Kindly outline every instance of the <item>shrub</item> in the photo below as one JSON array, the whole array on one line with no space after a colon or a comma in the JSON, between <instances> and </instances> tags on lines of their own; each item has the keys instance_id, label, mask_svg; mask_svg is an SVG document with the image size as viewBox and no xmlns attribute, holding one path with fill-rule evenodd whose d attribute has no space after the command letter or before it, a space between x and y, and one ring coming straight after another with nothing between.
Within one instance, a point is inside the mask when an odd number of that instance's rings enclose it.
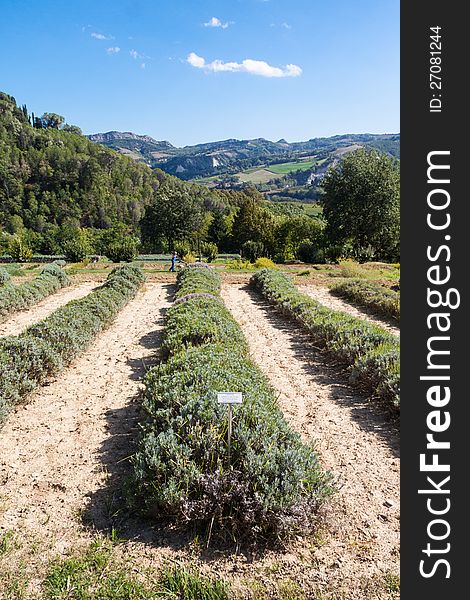
<instances>
[{"instance_id":1,"label":"shrub","mask_svg":"<svg viewBox=\"0 0 470 600\"><path fill-rule=\"evenodd\" d=\"M197 265L180 270L177 275L177 291L175 297L180 298L188 294L199 293L206 293L218 295L220 288L220 279L216 272L207 266Z\"/></svg>"},{"instance_id":2,"label":"shrub","mask_svg":"<svg viewBox=\"0 0 470 600\"><path fill-rule=\"evenodd\" d=\"M388 403L394 409L399 410L399 339L378 326L341 312L330 310L311 298L300 293L290 279L285 275L276 271L263 269L254 274L251 279L252 285L281 312L286 316L295 320L310 334L316 345L323 347L335 360L349 367L352 382L360 383L372 394Z\"/></svg>"},{"instance_id":3,"label":"shrub","mask_svg":"<svg viewBox=\"0 0 470 600\"><path fill-rule=\"evenodd\" d=\"M313 263L313 257L315 250L315 246L311 240L306 239L301 242L298 247L296 254L298 259L299 259L303 262L308 263Z\"/></svg>"},{"instance_id":4,"label":"shrub","mask_svg":"<svg viewBox=\"0 0 470 600\"><path fill-rule=\"evenodd\" d=\"M192 253L193 251L192 245L189 242L185 241L179 241L175 243L173 248L169 248L170 251L174 251L181 257Z\"/></svg>"},{"instance_id":5,"label":"shrub","mask_svg":"<svg viewBox=\"0 0 470 600\"><path fill-rule=\"evenodd\" d=\"M217 295L220 282L218 275L206 269L185 269L178 277L186 292L200 290L197 296L169 308L163 339L165 361L146 374L144 406L147 416L134 460L136 485L150 514L171 519L181 525L206 527L215 535L227 532L239 539L246 534L252 540L260 536L280 536L311 527L317 510L331 492L331 476L321 470L313 447L302 442L300 436L290 428L277 405L276 396L265 377L249 358L247 343L238 325ZM217 403L217 391L240 390L245 399L242 405L234 407L234 426L229 463L227 442L226 407Z\"/></svg>"},{"instance_id":6,"label":"shrub","mask_svg":"<svg viewBox=\"0 0 470 600\"><path fill-rule=\"evenodd\" d=\"M0 286L4 284L10 280L10 274L5 269L1 268L0 269Z\"/></svg>"},{"instance_id":7,"label":"shrub","mask_svg":"<svg viewBox=\"0 0 470 600\"><path fill-rule=\"evenodd\" d=\"M78 238L64 242L63 246L63 250L67 260L74 262L80 262L85 259L87 255L91 252L91 247L88 241L80 236Z\"/></svg>"},{"instance_id":8,"label":"shrub","mask_svg":"<svg viewBox=\"0 0 470 600\"><path fill-rule=\"evenodd\" d=\"M265 257L261 257L255 260L254 266L256 269L267 268L275 269L276 267L275 263L270 259Z\"/></svg>"},{"instance_id":9,"label":"shrub","mask_svg":"<svg viewBox=\"0 0 470 600\"><path fill-rule=\"evenodd\" d=\"M112 271L104 285L84 298L70 302L57 310L44 320L30 327L19 336L4 337L0 339L0 421L4 418L12 406L21 401L33 390L51 376L66 366L88 346L95 336L109 324L118 312L136 293L144 279L142 271L130 265ZM46 272L38 277L57 278Z\"/></svg>"},{"instance_id":10,"label":"shrub","mask_svg":"<svg viewBox=\"0 0 470 600\"><path fill-rule=\"evenodd\" d=\"M50 264L43 268L40 275L31 280L16 286L7 283L0 288L0 322L3 322L12 313L29 307L61 288L69 284L69 279L63 270L56 265Z\"/></svg>"},{"instance_id":11,"label":"shrub","mask_svg":"<svg viewBox=\"0 0 470 600\"><path fill-rule=\"evenodd\" d=\"M264 247L263 243L250 240L245 242L242 246L242 257L247 259L251 262L254 262L258 258L259 258L263 255Z\"/></svg>"},{"instance_id":12,"label":"shrub","mask_svg":"<svg viewBox=\"0 0 470 600\"><path fill-rule=\"evenodd\" d=\"M114 263L125 262L132 262L137 258L138 254L137 245L135 240L127 238L119 241L116 241L108 246L105 253L107 257Z\"/></svg>"},{"instance_id":13,"label":"shrub","mask_svg":"<svg viewBox=\"0 0 470 600\"><path fill-rule=\"evenodd\" d=\"M216 244L214 243L209 243L207 242L202 244L201 250L202 254L206 257L208 262L210 263L217 259L218 253L218 248Z\"/></svg>"},{"instance_id":14,"label":"shrub","mask_svg":"<svg viewBox=\"0 0 470 600\"><path fill-rule=\"evenodd\" d=\"M60 281L62 285L66 286L69 282L67 275L60 266L56 263L51 263L42 268L41 274L47 274L51 275L55 277Z\"/></svg>"},{"instance_id":15,"label":"shrub","mask_svg":"<svg viewBox=\"0 0 470 600\"><path fill-rule=\"evenodd\" d=\"M253 265L247 260L241 259L235 259L230 261L226 264L226 268L229 270L251 270L253 269Z\"/></svg>"},{"instance_id":16,"label":"shrub","mask_svg":"<svg viewBox=\"0 0 470 600\"><path fill-rule=\"evenodd\" d=\"M23 239L18 236L13 236L9 242L8 251L9 255L16 261L21 263L28 262L32 259L33 255L33 251Z\"/></svg>"},{"instance_id":17,"label":"shrub","mask_svg":"<svg viewBox=\"0 0 470 600\"><path fill-rule=\"evenodd\" d=\"M184 254L182 258L185 263L195 263L196 261L196 256L191 251L190 253Z\"/></svg>"},{"instance_id":18,"label":"shrub","mask_svg":"<svg viewBox=\"0 0 470 600\"><path fill-rule=\"evenodd\" d=\"M367 308L379 316L392 319L399 323L400 315L400 294L376 283L358 280L353 280L338 284L331 288L331 292L336 295L356 303Z\"/></svg>"}]
</instances>

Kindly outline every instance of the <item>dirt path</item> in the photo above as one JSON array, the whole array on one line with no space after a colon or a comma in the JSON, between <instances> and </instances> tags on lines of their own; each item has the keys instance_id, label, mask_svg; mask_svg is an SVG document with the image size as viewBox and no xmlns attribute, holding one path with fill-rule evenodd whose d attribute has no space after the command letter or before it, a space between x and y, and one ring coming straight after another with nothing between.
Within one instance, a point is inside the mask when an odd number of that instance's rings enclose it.
<instances>
[{"instance_id":1,"label":"dirt path","mask_svg":"<svg viewBox=\"0 0 470 600\"><path fill-rule=\"evenodd\" d=\"M57 309L63 306L73 300L81 298L90 293L99 284L89 281L61 289L54 294L47 297L37 304L30 308L15 314L6 321L0 324L0 336L17 335L32 324L44 319Z\"/></svg>"},{"instance_id":2,"label":"dirt path","mask_svg":"<svg viewBox=\"0 0 470 600\"><path fill-rule=\"evenodd\" d=\"M98 529L107 512L113 510L113 498L105 498L107 484L124 457L122 452L129 448L128 437L136 435L135 421L139 403L133 402L141 388L141 379L146 369L155 359L155 352L159 345L162 315L168 303L168 287L163 284L148 283L121 312L112 325L92 344L90 348L53 382L37 391L29 403L12 414L0 434L0 531L13 530L30 540L39 540L44 553L44 560L75 545L83 531L81 519L85 511Z\"/></svg>"},{"instance_id":3,"label":"dirt path","mask_svg":"<svg viewBox=\"0 0 470 600\"><path fill-rule=\"evenodd\" d=\"M339 382L340 377L320 358L316 358L308 346L308 341L295 326L287 323L256 295L243 286L224 286L222 295L226 304L241 326L249 342L253 358L268 377L279 394L279 403L289 422L305 438L316 442L323 466L331 470L338 479L339 490L326 515L325 543L314 554L315 567L310 574L325 593L333 593L340 597L362 600L370 598L390 598L386 590L388 578L399 574L399 466L398 435L385 417L377 412L346 385Z\"/></svg>"},{"instance_id":4,"label":"dirt path","mask_svg":"<svg viewBox=\"0 0 470 600\"><path fill-rule=\"evenodd\" d=\"M332 294L327 287L314 285L307 285L303 286L299 286L299 290L303 293L313 298L325 306L334 310L345 312L357 317L367 320L380 326L398 336L400 335L400 329L390 322L372 314L365 309L358 308L344 300Z\"/></svg>"}]
</instances>

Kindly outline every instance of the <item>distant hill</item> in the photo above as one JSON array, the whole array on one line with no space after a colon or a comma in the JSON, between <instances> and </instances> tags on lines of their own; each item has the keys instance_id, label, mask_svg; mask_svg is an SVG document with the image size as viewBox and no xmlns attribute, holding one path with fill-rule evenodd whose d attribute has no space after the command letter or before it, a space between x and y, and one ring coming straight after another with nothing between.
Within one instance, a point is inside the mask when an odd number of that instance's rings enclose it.
<instances>
[{"instance_id":1,"label":"distant hill","mask_svg":"<svg viewBox=\"0 0 470 600\"><path fill-rule=\"evenodd\" d=\"M186 180L226 174L234 174L251 167L293 161L308 157L319 159L340 155L342 150L353 146L374 148L399 158L400 134L351 134L339 135L326 138L313 138L304 142L287 143L284 138L274 142L261 138L247 140L229 139L178 148L166 141L157 141L149 136L138 135L128 132L112 132L89 135L90 140L103 144L145 163L154 168L158 168Z\"/></svg>"},{"instance_id":2,"label":"distant hill","mask_svg":"<svg viewBox=\"0 0 470 600\"><path fill-rule=\"evenodd\" d=\"M140 135L129 132L110 131L106 133L99 133L87 136L92 142L99 143L108 147L119 151L124 154L129 154L133 158L145 162L151 166L153 162L160 160L165 157L172 156L177 150L172 144L166 141L158 141L147 135Z\"/></svg>"}]
</instances>

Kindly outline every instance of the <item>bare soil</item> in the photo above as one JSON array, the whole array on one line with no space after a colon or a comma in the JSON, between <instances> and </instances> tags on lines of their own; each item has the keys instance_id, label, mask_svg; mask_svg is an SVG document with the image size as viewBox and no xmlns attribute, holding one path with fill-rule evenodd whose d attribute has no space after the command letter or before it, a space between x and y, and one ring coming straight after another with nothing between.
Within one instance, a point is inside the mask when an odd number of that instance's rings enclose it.
<instances>
[{"instance_id":1,"label":"bare soil","mask_svg":"<svg viewBox=\"0 0 470 600\"><path fill-rule=\"evenodd\" d=\"M400 328L390 321L381 318L373 314L365 308L357 307L346 301L336 296L326 287L318 285L299 285L299 290L303 293L313 298L325 306L331 309L346 312L356 317L361 318L370 322L378 325L398 336L400 335Z\"/></svg>"},{"instance_id":2,"label":"bare soil","mask_svg":"<svg viewBox=\"0 0 470 600\"><path fill-rule=\"evenodd\" d=\"M26 565L25 576L31 581L27 598L40 597L40 583L51 559L87 545L98 532L110 533L113 526L126 541L115 549L133 562L136 570L158 567L163 561L195 563L202 571L227 578L241 598L288 598L358 600L398 598L387 590L386 577L398 574L399 520L399 464L398 435L387 418L343 383L341 376L318 356L297 329L280 318L246 287L246 283L225 283L222 296L248 338L253 356L279 394L279 403L287 418L306 440L315 441L324 467L334 472L339 490L322 516L316 536L294 539L284 550L264 549L251 553L218 548L205 549L202 541L181 535L164 526L147 522L127 511L123 497L138 433L142 379L147 368L157 362L163 316L171 301L172 283L149 282L118 316L113 324L57 379L34 393L27 405L17 408L0 433L0 534L14 530L17 543L0 564L0 570L16 571L19 564ZM292 584L303 591L292 597L279 593Z\"/></svg>"},{"instance_id":3,"label":"bare soil","mask_svg":"<svg viewBox=\"0 0 470 600\"><path fill-rule=\"evenodd\" d=\"M113 324L71 366L49 385L38 390L27 405L19 407L0 432L0 532L13 530L29 540L40 540L42 552L39 561L44 561L75 546L85 539L91 539L92 532L84 530L81 518L88 509L88 518L98 525L113 507L113 498L98 495L105 487L111 470L128 455L130 437L135 438L138 405L135 401L140 391L145 370L155 361L164 310L168 304L168 290L166 286L149 283L120 313ZM8 556L10 563L15 557Z\"/></svg>"},{"instance_id":4,"label":"bare soil","mask_svg":"<svg viewBox=\"0 0 470 600\"><path fill-rule=\"evenodd\" d=\"M224 286L223 291L224 301L241 326L249 343L254 360L267 376L279 395L279 403L290 424L306 439L315 443L323 466L334 474L339 490L329 507L324 522L325 543L314 554L315 567L308 573L323 590L349 599L388 598L383 582L389 574L397 575L399 568L399 443L398 432L389 419L343 383L337 372L317 353L312 349L308 341L295 325L288 323L254 293L244 286Z\"/></svg>"},{"instance_id":5,"label":"bare soil","mask_svg":"<svg viewBox=\"0 0 470 600\"><path fill-rule=\"evenodd\" d=\"M0 324L0 336L18 335L25 329L31 325L48 317L52 312L73 300L79 299L89 294L98 284L93 281L84 281L84 282L60 289L52 295L47 297L32 307L14 314L6 321Z\"/></svg>"}]
</instances>

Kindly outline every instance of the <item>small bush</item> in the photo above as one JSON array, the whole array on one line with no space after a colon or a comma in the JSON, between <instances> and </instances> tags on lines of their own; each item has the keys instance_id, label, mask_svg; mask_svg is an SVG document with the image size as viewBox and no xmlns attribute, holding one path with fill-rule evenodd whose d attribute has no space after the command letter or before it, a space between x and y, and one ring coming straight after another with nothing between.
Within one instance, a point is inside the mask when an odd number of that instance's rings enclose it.
<instances>
[{"instance_id":1,"label":"small bush","mask_svg":"<svg viewBox=\"0 0 470 600\"><path fill-rule=\"evenodd\" d=\"M43 268L40 275L31 280L16 286L7 283L0 288L0 322L5 321L12 313L29 307L61 288L69 284L69 278L62 269L56 265L50 264Z\"/></svg>"},{"instance_id":2,"label":"small bush","mask_svg":"<svg viewBox=\"0 0 470 600\"><path fill-rule=\"evenodd\" d=\"M91 247L89 243L83 236L80 236L75 239L64 242L63 246L63 250L67 260L75 263L83 261L91 251Z\"/></svg>"},{"instance_id":3,"label":"small bush","mask_svg":"<svg viewBox=\"0 0 470 600\"><path fill-rule=\"evenodd\" d=\"M253 270L253 265L248 260L240 259L235 259L228 262L227 261L226 268L228 270L235 270L233 271L242 270Z\"/></svg>"},{"instance_id":4,"label":"small bush","mask_svg":"<svg viewBox=\"0 0 470 600\"><path fill-rule=\"evenodd\" d=\"M254 266L256 269L267 268L275 269L276 267L275 263L270 259L265 257L261 257L255 260Z\"/></svg>"},{"instance_id":5,"label":"small bush","mask_svg":"<svg viewBox=\"0 0 470 600\"><path fill-rule=\"evenodd\" d=\"M400 318L400 294L376 283L357 280L353 280L338 284L331 288L332 293L367 308L379 316L392 319L398 323Z\"/></svg>"},{"instance_id":6,"label":"small bush","mask_svg":"<svg viewBox=\"0 0 470 600\"><path fill-rule=\"evenodd\" d=\"M380 327L342 312L330 310L308 296L301 294L287 276L277 271L263 269L254 274L251 279L252 285L284 315L296 321L310 334L316 345L322 347L337 361L349 367L352 383L359 383L376 397L385 401L394 409L399 410L399 339Z\"/></svg>"},{"instance_id":7,"label":"small bush","mask_svg":"<svg viewBox=\"0 0 470 600\"><path fill-rule=\"evenodd\" d=\"M17 236L13 236L9 243L8 250L9 255L16 261L22 263L31 261L33 255L33 251L25 241L21 237Z\"/></svg>"},{"instance_id":8,"label":"small bush","mask_svg":"<svg viewBox=\"0 0 470 600\"><path fill-rule=\"evenodd\" d=\"M105 253L107 257L114 263L125 262L132 262L137 258L138 254L137 245L135 241L131 239L124 239L119 241L116 241L108 246Z\"/></svg>"},{"instance_id":9,"label":"small bush","mask_svg":"<svg viewBox=\"0 0 470 600\"><path fill-rule=\"evenodd\" d=\"M191 244L189 242L185 241L180 241L175 243L173 248L169 248L170 251L174 251L181 257L193 253L193 248Z\"/></svg>"},{"instance_id":10,"label":"small bush","mask_svg":"<svg viewBox=\"0 0 470 600\"><path fill-rule=\"evenodd\" d=\"M206 257L208 262L210 263L216 260L218 255L218 248L216 244L214 243L209 243L207 242L202 244L201 251L204 257Z\"/></svg>"},{"instance_id":11,"label":"small bush","mask_svg":"<svg viewBox=\"0 0 470 600\"><path fill-rule=\"evenodd\" d=\"M11 279L10 275L6 269L0 268L0 286L4 284L10 280Z\"/></svg>"},{"instance_id":12,"label":"small bush","mask_svg":"<svg viewBox=\"0 0 470 600\"><path fill-rule=\"evenodd\" d=\"M13 405L21 401L34 389L66 366L87 347L97 334L109 324L118 312L137 292L144 279L142 271L130 265L121 268L113 269L104 285L84 298L70 302L57 310L44 320L31 326L19 336L4 337L0 339L0 421L4 418ZM43 273L37 279L43 278L58 279L49 273Z\"/></svg>"},{"instance_id":13,"label":"small bush","mask_svg":"<svg viewBox=\"0 0 470 600\"><path fill-rule=\"evenodd\" d=\"M134 461L136 485L150 515L169 518L182 525L204 527L215 535L227 533L234 537L253 540L260 537L280 536L308 529L313 525L315 513L331 492L330 475L321 470L313 447L303 443L299 435L290 428L277 405L276 396L265 377L249 358L247 343L238 325L217 295L221 278L209 269L184 269L178 277L188 299L169 308L163 338L164 362L146 374L144 407L148 418L142 426L143 432ZM244 403L234 408L234 427L230 458L228 457L226 407L217 403L217 391L237 390L244 394ZM198 290L196 297L188 298L194 290Z\"/></svg>"},{"instance_id":14,"label":"small bush","mask_svg":"<svg viewBox=\"0 0 470 600\"><path fill-rule=\"evenodd\" d=\"M258 242L249 240L242 245L242 257L250 261L250 262L254 262L258 258L262 257L264 250L264 246L262 242Z\"/></svg>"}]
</instances>

